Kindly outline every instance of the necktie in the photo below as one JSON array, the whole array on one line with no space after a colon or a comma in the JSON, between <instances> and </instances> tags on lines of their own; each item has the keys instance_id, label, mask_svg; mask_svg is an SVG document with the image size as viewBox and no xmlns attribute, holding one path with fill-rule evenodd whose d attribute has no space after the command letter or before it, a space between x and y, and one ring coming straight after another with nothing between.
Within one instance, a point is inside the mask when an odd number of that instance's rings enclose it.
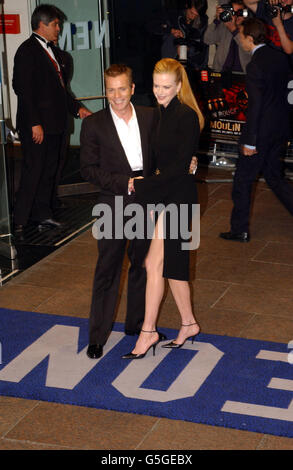
<instances>
[{"instance_id":1,"label":"necktie","mask_svg":"<svg viewBox=\"0 0 293 470\"><path fill-rule=\"evenodd\" d=\"M62 87L65 88L65 86L61 71L59 67L58 66L57 61L53 59L49 53L45 50L45 51L47 54L49 58L53 64L58 75L61 83Z\"/></svg>"},{"instance_id":2,"label":"necktie","mask_svg":"<svg viewBox=\"0 0 293 470\"><path fill-rule=\"evenodd\" d=\"M56 60L55 61L51 55L50 55L46 49L44 49L52 63L53 63L55 69L59 77L60 82L63 88L65 88L65 86L61 71ZM46 41L45 38L42 37L35 33L32 35L46 44L47 48L54 46L54 43L51 41Z\"/></svg>"}]
</instances>

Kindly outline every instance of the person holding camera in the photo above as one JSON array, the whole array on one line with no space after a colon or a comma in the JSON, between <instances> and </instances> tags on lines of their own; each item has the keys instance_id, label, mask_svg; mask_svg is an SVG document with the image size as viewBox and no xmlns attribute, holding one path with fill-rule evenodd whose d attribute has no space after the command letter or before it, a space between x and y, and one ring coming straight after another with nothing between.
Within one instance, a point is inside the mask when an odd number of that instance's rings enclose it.
<instances>
[{"instance_id":1,"label":"person holding camera","mask_svg":"<svg viewBox=\"0 0 293 470\"><path fill-rule=\"evenodd\" d=\"M291 13L293 0L243 0L246 7L254 13L256 17L261 19L266 23L268 31L267 32L267 37L271 44L276 48L283 49L286 53L291 54L293 53L293 10Z\"/></svg>"},{"instance_id":2,"label":"person holding camera","mask_svg":"<svg viewBox=\"0 0 293 470\"><path fill-rule=\"evenodd\" d=\"M273 25L276 27L279 37L282 48L287 54L293 54L293 0L282 0L280 3L279 0L270 0L271 9L273 17L272 20ZM291 33L289 38L287 33L286 28Z\"/></svg>"},{"instance_id":3,"label":"person holding camera","mask_svg":"<svg viewBox=\"0 0 293 470\"><path fill-rule=\"evenodd\" d=\"M242 0L234 0L227 4L219 5L216 9L216 17L213 23L209 25L204 35L204 42L209 45L215 44L217 46L212 68L217 72L230 71L245 73L246 67L250 60L250 54L241 47L239 35L239 27L243 21L244 17L244 5Z\"/></svg>"},{"instance_id":4,"label":"person holding camera","mask_svg":"<svg viewBox=\"0 0 293 470\"><path fill-rule=\"evenodd\" d=\"M172 9L164 11L160 17L153 20L147 26L148 31L153 35L160 36L162 40L161 45L161 58L175 58L185 63L189 69L196 70L202 70L207 66L208 58L208 47L203 40L203 36L208 24L208 18L206 14L207 6L207 0L186 0L184 3L184 8L178 10Z\"/></svg>"}]
</instances>

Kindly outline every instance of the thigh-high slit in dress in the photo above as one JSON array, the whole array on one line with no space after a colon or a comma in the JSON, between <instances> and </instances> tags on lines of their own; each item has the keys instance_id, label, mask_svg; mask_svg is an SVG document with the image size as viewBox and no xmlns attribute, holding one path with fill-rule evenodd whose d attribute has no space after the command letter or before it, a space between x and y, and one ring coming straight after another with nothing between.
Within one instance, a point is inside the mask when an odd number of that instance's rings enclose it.
<instances>
[{"instance_id":1,"label":"thigh-high slit in dress","mask_svg":"<svg viewBox=\"0 0 293 470\"><path fill-rule=\"evenodd\" d=\"M177 229L178 235L174 237L174 223L170 224L171 218L166 217L166 231L164 237L164 255L163 278L189 281L189 250L182 250L182 242L186 242L181 229L180 217L183 211L188 213L188 225L191 221L192 205L197 203L197 193L194 175L188 174L191 160L196 154L200 132L198 117L196 112L187 105L181 103L175 96L166 108L159 106L157 110L158 116L157 127L154 133L153 144L154 159L157 170L155 175L147 178L134 180L136 202L143 204L163 204L166 208L171 205L176 208L178 215ZM170 213L166 209L166 214Z\"/></svg>"}]
</instances>

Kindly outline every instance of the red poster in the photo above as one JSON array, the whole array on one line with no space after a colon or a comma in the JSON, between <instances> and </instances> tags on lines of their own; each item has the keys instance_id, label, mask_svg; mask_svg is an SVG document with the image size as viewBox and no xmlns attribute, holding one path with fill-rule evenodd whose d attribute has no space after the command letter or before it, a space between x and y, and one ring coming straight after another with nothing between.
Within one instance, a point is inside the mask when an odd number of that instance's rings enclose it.
<instances>
[{"instance_id":1,"label":"red poster","mask_svg":"<svg viewBox=\"0 0 293 470\"><path fill-rule=\"evenodd\" d=\"M229 74L225 74L210 72L205 95L205 115L209 124L209 132L214 136L224 136L236 141L241 133L243 125L246 119L245 114L247 106L248 98L245 86L245 75L233 73Z\"/></svg>"},{"instance_id":2,"label":"red poster","mask_svg":"<svg viewBox=\"0 0 293 470\"><path fill-rule=\"evenodd\" d=\"M3 34L19 34L20 32L20 15L18 14L3 14L5 15L0 15L0 33Z\"/></svg>"}]
</instances>

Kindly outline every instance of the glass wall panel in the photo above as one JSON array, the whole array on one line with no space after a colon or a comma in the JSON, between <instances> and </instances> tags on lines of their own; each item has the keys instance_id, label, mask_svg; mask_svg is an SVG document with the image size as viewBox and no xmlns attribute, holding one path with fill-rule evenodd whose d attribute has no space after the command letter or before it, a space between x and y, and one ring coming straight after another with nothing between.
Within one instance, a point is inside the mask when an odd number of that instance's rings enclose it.
<instances>
[{"instance_id":1,"label":"glass wall panel","mask_svg":"<svg viewBox=\"0 0 293 470\"><path fill-rule=\"evenodd\" d=\"M64 12L67 18L62 31L59 37L59 47L70 55L68 57L72 62L72 77L70 85L72 91L76 98L85 97L104 96L103 77L104 65L108 67L109 46L109 26L107 14L107 2L98 0L55 0L46 2L54 5ZM81 124L81 120L74 120L72 125L70 145L79 145L79 137ZM88 107L91 111L96 111L100 109L104 106L104 100L100 99L93 100L84 100L83 104Z\"/></svg>"},{"instance_id":2,"label":"glass wall panel","mask_svg":"<svg viewBox=\"0 0 293 470\"><path fill-rule=\"evenodd\" d=\"M6 138L5 133L5 123L3 113L2 91L1 68L1 63L0 66L0 124L1 128L0 137L0 237L4 236L10 233L10 227L9 206L8 199L7 176L6 167L5 146L5 142Z\"/></svg>"},{"instance_id":3,"label":"glass wall panel","mask_svg":"<svg viewBox=\"0 0 293 470\"><path fill-rule=\"evenodd\" d=\"M11 232L11 225L8 183L7 172L6 153L5 149L6 143L6 128L4 118L2 94L1 65L0 63L0 125L1 129L0 136L0 256L3 256L12 260L16 258L17 255ZM2 282L2 273L0 268L0 286Z\"/></svg>"},{"instance_id":4,"label":"glass wall panel","mask_svg":"<svg viewBox=\"0 0 293 470\"><path fill-rule=\"evenodd\" d=\"M3 69L2 60L4 56L4 35L0 33L0 49L1 53L0 70L0 255L13 259L16 254L15 249L12 243L11 231L10 210L8 193L7 170L6 154L5 150L6 142L6 127L4 117L3 87ZM1 270L0 272L0 281L1 279Z\"/></svg>"}]
</instances>

